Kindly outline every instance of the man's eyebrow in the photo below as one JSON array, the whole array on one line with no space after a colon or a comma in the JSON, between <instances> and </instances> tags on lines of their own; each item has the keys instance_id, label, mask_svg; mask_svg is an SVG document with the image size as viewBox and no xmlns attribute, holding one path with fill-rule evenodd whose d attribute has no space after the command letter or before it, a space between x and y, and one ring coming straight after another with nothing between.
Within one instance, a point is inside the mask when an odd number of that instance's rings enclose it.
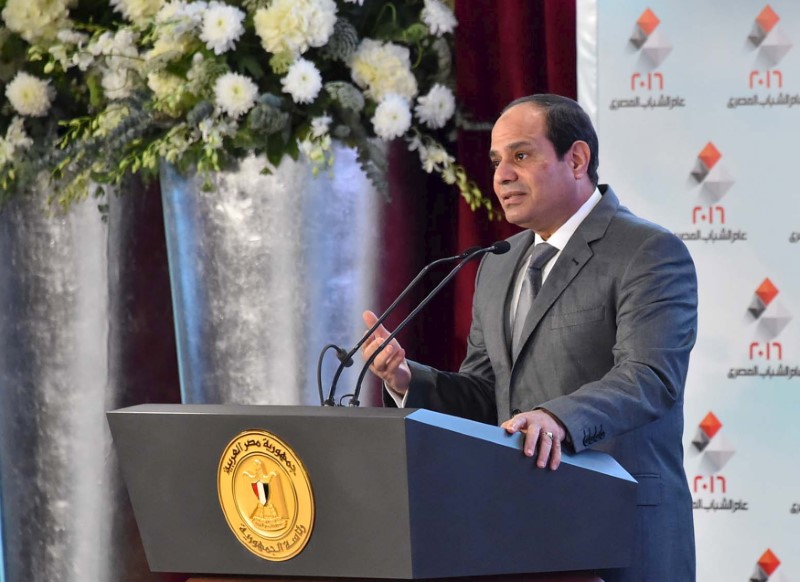
<instances>
[{"instance_id":1,"label":"man's eyebrow","mask_svg":"<svg viewBox=\"0 0 800 582\"><path fill-rule=\"evenodd\" d=\"M513 150L522 147L527 146L531 146L532 142L525 140L520 140L506 145L502 148L505 150ZM489 153L490 159L495 158L499 156L499 151L492 149Z\"/></svg>"}]
</instances>

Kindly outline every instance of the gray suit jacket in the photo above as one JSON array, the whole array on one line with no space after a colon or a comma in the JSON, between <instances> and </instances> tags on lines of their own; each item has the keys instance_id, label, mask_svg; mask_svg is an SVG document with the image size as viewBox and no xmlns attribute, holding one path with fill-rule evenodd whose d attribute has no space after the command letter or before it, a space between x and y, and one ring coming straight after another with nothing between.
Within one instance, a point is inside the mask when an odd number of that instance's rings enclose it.
<instances>
[{"instance_id":1,"label":"gray suit jacket","mask_svg":"<svg viewBox=\"0 0 800 582\"><path fill-rule=\"evenodd\" d=\"M550 272L528 316L519 353L511 354L507 312L515 273L534 237L530 230L510 237L511 250L503 255L486 255L477 274L467 355L458 373L443 372L412 362L412 381L406 406L428 408L489 423L501 423L518 412L540 407L552 412L565 425L572 448L578 452L589 447L609 453L639 481L637 541L633 567L622 571L603 573L605 580L691 582L696 578L691 498L684 470L682 445L684 389L690 352L695 342L697 323L697 290L694 264L684 244L668 231L631 214L608 186L600 186L603 197L568 242Z\"/></svg>"}]
</instances>

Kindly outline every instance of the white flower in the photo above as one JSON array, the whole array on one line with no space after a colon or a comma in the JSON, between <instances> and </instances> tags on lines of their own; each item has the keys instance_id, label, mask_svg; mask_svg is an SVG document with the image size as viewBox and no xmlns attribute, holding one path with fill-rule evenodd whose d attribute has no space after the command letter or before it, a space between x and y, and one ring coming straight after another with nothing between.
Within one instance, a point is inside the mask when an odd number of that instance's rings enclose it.
<instances>
[{"instance_id":1,"label":"white flower","mask_svg":"<svg viewBox=\"0 0 800 582\"><path fill-rule=\"evenodd\" d=\"M187 90L194 93L199 94L204 90L207 71L206 62L202 54L198 52L193 55L191 65L186 74L186 79L188 83Z\"/></svg>"},{"instance_id":2,"label":"white flower","mask_svg":"<svg viewBox=\"0 0 800 582\"><path fill-rule=\"evenodd\" d=\"M101 84L107 98L114 100L120 100L129 97L137 87L141 86L141 79L137 72L142 69L143 63L137 48L138 36L129 29L123 28L114 33L104 32L86 49L96 57L103 57L102 74Z\"/></svg>"},{"instance_id":3,"label":"white flower","mask_svg":"<svg viewBox=\"0 0 800 582\"><path fill-rule=\"evenodd\" d=\"M205 13L203 19L203 24L200 38L208 48L218 55L222 54L234 48L236 42L244 32L243 21L245 17L245 13L233 6L212 2Z\"/></svg>"},{"instance_id":4,"label":"white flower","mask_svg":"<svg viewBox=\"0 0 800 582\"><path fill-rule=\"evenodd\" d=\"M84 48L89 43L89 36L71 29L63 29L58 32L57 39L61 44L56 44L48 48L49 53L58 61L65 70L77 65L81 71L86 71L94 62L94 56Z\"/></svg>"},{"instance_id":5,"label":"white flower","mask_svg":"<svg viewBox=\"0 0 800 582\"><path fill-rule=\"evenodd\" d=\"M101 84L107 98L113 100L119 100L127 98L131 95L136 84L135 79L132 72L124 68L116 68L112 69L104 69Z\"/></svg>"},{"instance_id":6,"label":"white flower","mask_svg":"<svg viewBox=\"0 0 800 582\"><path fill-rule=\"evenodd\" d=\"M437 36L441 36L445 33L452 33L457 24L456 18L450 8L439 0L424 0L425 5L421 13L421 17L429 29L431 33Z\"/></svg>"},{"instance_id":7,"label":"white flower","mask_svg":"<svg viewBox=\"0 0 800 582\"><path fill-rule=\"evenodd\" d=\"M29 137L25 131L23 118L15 116L10 123L6 133L6 141L16 149L26 149L33 145L33 140Z\"/></svg>"},{"instance_id":8,"label":"white flower","mask_svg":"<svg viewBox=\"0 0 800 582\"><path fill-rule=\"evenodd\" d=\"M331 149L332 141L330 135L326 135L316 139L306 139L298 142L299 149L312 164L312 173L316 176L322 170L332 165L333 161L333 157Z\"/></svg>"},{"instance_id":9,"label":"white flower","mask_svg":"<svg viewBox=\"0 0 800 582\"><path fill-rule=\"evenodd\" d=\"M420 136L416 134L411 137L407 139L409 145L408 147L408 151L422 150L425 147Z\"/></svg>"},{"instance_id":10,"label":"white flower","mask_svg":"<svg viewBox=\"0 0 800 582\"><path fill-rule=\"evenodd\" d=\"M376 109L374 117L371 119L377 136L381 138L387 140L393 139L402 135L408 130L411 124L411 112L408 103L401 95L391 94L385 97L379 104Z\"/></svg>"},{"instance_id":11,"label":"white flower","mask_svg":"<svg viewBox=\"0 0 800 582\"><path fill-rule=\"evenodd\" d=\"M114 35L110 32L107 31L103 33L89 44L88 49L91 54L96 57L111 53L113 42Z\"/></svg>"},{"instance_id":12,"label":"white flower","mask_svg":"<svg viewBox=\"0 0 800 582\"><path fill-rule=\"evenodd\" d=\"M336 5L334 0L273 0L268 7L258 9L254 17L255 29L266 51L275 54L288 53L294 55L300 55L307 51L309 47L320 47L327 43L333 31L336 20Z\"/></svg>"},{"instance_id":13,"label":"white flower","mask_svg":"<svg viewBox=\"0 0 800 582\"><path fill-rule=\"evenodd\" d=\"M255 104L258 94L258 88L254 82L248 77L237 73L226 73L217 79L214 87L215 99L216 105L231 117L237 118L251 109Z\"/></svg>"},{"instance_id":14,"label":"white flower","mask_svg":"<svg viewBox=\"0 0 800 582\"><path fill-rule=\"evenodd\" d=\"M121 13L126 19L135 24L145 25L148 18L155 16L164 4L164 0L111 0L111 4L116 12Z\"/></svg>"},{"instance_id":15,"label":"white flower","mask_svg":"<svg viewBox=\"0 0 800 582\"><path fill-rule=\"evenodd\" d=\"M195 28L199 28L202 23L203 16L208 7L208 3L204 0L198 0L185 5L182 14L184 15L194 24Z\"/></svg>"},{"instance_id":16,"label":"white flower","mask_svg":"<svg viewBox=\"0 0 800 582\"><path fill-rule=\"evenodd\" d=\"M157 26L170 29L174 33L180 35L199 29L202 24L203 16L208 7L207 2L197 2L187 3L181 0L173 0L162 5L155 17L155 21Z\"/></svg>"},{"instance_id":17,"label":"white flower","mask_svg":"<svg viewBox=\"0 0 800 582\"><path fill-rule=\"evenodd\" d=\"M290 94L295 103L311 103L317 96L322 87L322 78L320 72L312 62L305 59L300 58L291 65L285 77L281 79L283 91Z\"/></svg>"},{"instance_id":18,"label":"white flower","mask_svg":"<svg viewBox=\"0 0 800 582\"><path fill-rule=\"evenodd\" d=\"M417 95L417 82L411 71L410 55L407 48L391 43L386 43L370 39L364 39L350 61L350 65L352 77L356 84L365 89L366 95L376 101L381 101L386 94L398 94L410 101Z\"/></svg>"},{"instance_id":19,"label":"white flower","mask_svg":"<svg viewBox=\"0 0 800 582\"><path fill-rule=\"evenodd\" d=\"M105 57L105 67L116 73L120 74L124 70L140 70L143 66L137 47L138 36L129 29L120 29L116 33L104 32L86 48L95 57Z\"/></svg>"},{"instance_id":20,"label":"white flower","mask_svg":"<svg viewBox=\"0 0 800 582\"><path fill-rule=\"evenodd\" d=\"M431 89L428 94L418 98L418 103L415 108L415 112L417 116L424 124L433 129L442 128L453 115L455 111L455 99L450 89L442 85L437 83Z\"/></svg>"},{"instance_id":21,"label":"white flower","mask_svg":"<svg viewBox=\"0 0 800 582\"><path fill-rule=\"evenodd\" d=\"M324 136L329 133L330 123L332 122L332 118L327 115L317 117L313 118L311 124L311 136L315 138L319 138Z\"/></svg>"},{"instance_id":22,"label":"white flower","mask_svg":"<svg viewBox=\"0 0 800 582\"><path fill-rule=\"evenodd\" d=\"M154 96L158 99L163 99L180 94L183 90L182 85L183 81L180 77L166 72L150 73L147 78L147 85L153 92Z\"/></svg>"},{"instance_id":23,"label":"white flower","mask_svg":"<svg viewBox=\"0 0 800 582\"><path fill-rule=\"evenodd\" d=\"M68 12L69 6L75 3L71 0L9 0L0 15L8 29L18 33L22 38L31 43L55 40L59 30L70 27Z\"/></svg>"},{"instance_id":24,"label":"white flower","mask_svg":"<svg viewBox=\"0 0 800 582\"><path fill-rule=\"evenodd\" d=\"M451 185L455 184L458 178L457 177L455 169L452 165L449 165L443 169L440 175L445 183Z\"/></svg>"},{"instance_id":25,"label":"white flower","mask_svg":"<svg viewBox=\"0 0 800 582\"><path fill-rule=\"evenodd\" d=\"M15 160L15 152L22 150L28 149L34 142L30 139L25 131L24 127L23 118L15 116L12 120L7 130L5 138L0 138L0 167Z\"/></svg>"},{"instance_id":26,"label":"white flower","mask_svg":"<svg viewBox=\"0 0 800 582\"><path fill-rule=\"evenodd\" d=\"M84 45L89 39L88 35L76 31L71 29L61 29L57 35L57 39L62 43L75 45L80 47Z\"/></svg>"},{"instance_id":27,"label":"white flower","mask_svg":"<svg viewBox=\"0 0 800 582\"><path fill-rule=\"evenodd\" d=\"M111 103L97 117L98 123L96 135L100 137L106 137L126 119L129 115L129 111L128 107L124 105Z\"/></svg>"},{"instance_id":28,"label":"white flower","mask_svg":"<svg viewBox=\"0 0 800 582\"><path fill-rule=\"evenodd\" d=\"M7 85L5 94L14 109L21 115L36 117L43 117L49 112L56 91L49 85L49 81L45 81L20 70L11 82Z\"/></svg>"},{"instance_id":29,"label":"white flower","mask_svg":"<svg viewBox=\"0 0 800 582\"><path fill-rule=\"evenodd\" d=\"M83 50L79 50L72 55L71 64L78 67L82 71L88 70L90 66L94 63L94 57L88 52Z\"/></svg>"},{"instance_id":30,"label":"white flower","mask_svg":"<svg viewBox=\"0 0 800 582\"><path fill-rule=\"evenodd\" d=\"M201 136L202 141L208 146L214 149L220 149L224 144L224 137L234 136L237 128L236 123L231 120L216 119L208 117L201 121L198 126Z\"/></svg>"},{"instance_id":31,"label":"white flower","mask_svg":"<svg viewBox=\"0 0 800 582\"><path fill-rule=\"evenodd\" d=\"M420 160L424 169L428 174L434 171L441 172L455 161L453 157L449 155L445 149L438 144L433 144L419 149Z\"/></svg>"},{"instance_id":32,"label":"white flower","mask_svg":"<svg viewBox=\"0 0 800 582\"><path fill-rule=\"evenodd\" d=\"M15 148L8 142L4 138L0 137L0 170L7 164L11 163L15 158L14 154Z\"/></svg>"}]
</instances>

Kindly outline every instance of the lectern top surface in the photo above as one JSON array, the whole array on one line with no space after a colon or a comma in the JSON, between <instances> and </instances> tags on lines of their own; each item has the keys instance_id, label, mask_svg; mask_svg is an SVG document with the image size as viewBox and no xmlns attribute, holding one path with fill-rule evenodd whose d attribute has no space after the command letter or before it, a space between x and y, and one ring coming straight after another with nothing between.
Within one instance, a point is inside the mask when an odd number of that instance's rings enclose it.
<instances>
[{"instance_id":1,"label":"lectern top surface","mask_svg":"<svg viewBox=\"0 0 800 582\"><path fill-rule=\"evenodd\" d=\"M137 405L110 411L109 414L125 414L130 413L149 414L214 415L218 416L231 415L246 415L324 417L384 418L404 418L417 409L405 409L370 407L333 407L278 405L211 404L155 404L151 403Z\"/></svg>"},{"instance_id":2,"label":"lectern top surface","mask_svg":"<svg viewBox=\"0 0 800 582\"><path fill-rule=\"evenodd\" d=\"M417 409L407 416L407 420L419 422L460 433L505 447L522 450L523 438L522 432L510 435L503 429L499 427L476 422L466 419L439 413L423 409ZM600 452L588 450L577 454L566 451L562 451L562 463L607 474L618 478L634 482L634 478L610 456Z\"/></svg>"}]
</instances>

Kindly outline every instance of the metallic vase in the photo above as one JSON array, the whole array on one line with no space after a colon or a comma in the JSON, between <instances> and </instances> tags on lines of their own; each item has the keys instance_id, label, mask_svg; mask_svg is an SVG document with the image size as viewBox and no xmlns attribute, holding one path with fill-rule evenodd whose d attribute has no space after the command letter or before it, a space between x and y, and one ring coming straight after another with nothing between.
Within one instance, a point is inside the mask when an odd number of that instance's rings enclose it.
<instances>
[{"instance_id":1,"label":"metallic vase","mask_svg":"<svg viewBox=\"0 0 800 582\"><path fill-rule=\"evenodd\" d=\"M172 166L162 166L161 181L168 246L183 401L187 403L319 404L316 373L319 352L328 342L350 349L364 332L360 313L375 303L375 269L381 199L356 162L355 151L335 145L333 167L316 175L307 163L286 158L269 175L261 173L267 162L253 156L242 160L236 169L211 175L211 189L203 189L204 176L179 174ZM361 363L360 357L340 380L337 396L352 391ZM338 360L328 353L322 375L325 395Z\"/></svg>"},{"instance_id":2,"label":"metallic vase","mask_svg":"<svg viewBox=\"0 0 800 582\"><path fill-rule=\"evenodd\" d=\"M66 215L52 216L52 208L44 208L45 189L39 188L38 194L13 199L0 213L0 247L4 258L0 263L0 494L2 521L2 558L6 580L38 582L113 582L156 579L147 568L113 450L104 412L128 399L112 369L120 368L109 357L109 281L118 266L118 250L98 209L91 202L80 203ZM119 313L120 321L126 321L126 314Z\"/></svg>"}]
</instances>

